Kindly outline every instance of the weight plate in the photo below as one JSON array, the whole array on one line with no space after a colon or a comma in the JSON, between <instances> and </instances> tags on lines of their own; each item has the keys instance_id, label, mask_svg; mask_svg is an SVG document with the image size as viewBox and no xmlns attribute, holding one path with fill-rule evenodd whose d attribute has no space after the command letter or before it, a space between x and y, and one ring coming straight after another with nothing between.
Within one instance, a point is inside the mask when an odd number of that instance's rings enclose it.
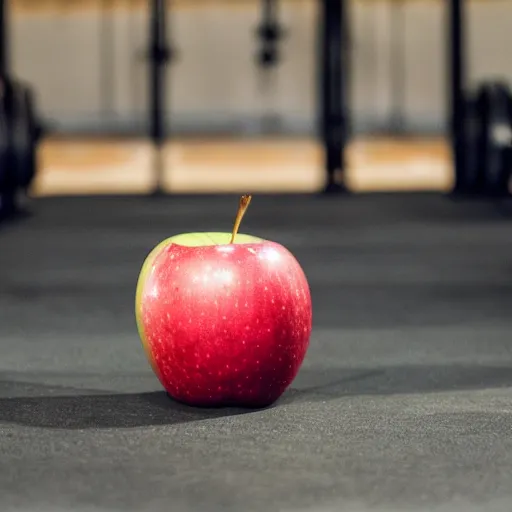
<instances>
[{"instance_id":1,"label":"weight plate","mask_svg":"<svg viewBox=\"0 0 512 512\"><path fill-rule=\"evenodd\" d=\"M483 83L478 90L476 104L481 127L481 132L477 142L477 164L484 176L483 191L485 195L494 196L503 196L508 194L508 189L511 169L510 164L510 148L512 141L512 98L508 85L498 82Z\"/></svg>"},{"instance_id":2,"label":"weight plate","mask_svg":"<svg viewBox=\"0 0 512 512\"><path fill-rule=\"evenodd\" d=\"M9 186L9 184L12 180L10 175L11 167L9 164L9 136L7 124L6 114L4 110L2 101L0 99L0 192L5 191Z\"/></svg>"},{"instance_id":3,"label":"weight plate","mask_svg":"<svg viewBox=\"0 0 512 512\"><path fill-rule=\"evenodd\" d=\"M29 188L36 174L37 160L37 130L32 98L32 94L29 88L22 85L16 85L14 89L14 103L13 114L10 120L12 158L18 187L25 189Z\"/></svg>"},{"instance_id":4,"label":"weight plate","mask_svg":"<svg viewBox=\"0 0 512 512\"><path fill-rule=\"evenodd\" d=\"M476 99L474 95L468 95L465 105L465 117L463 147L464 155L464 170L462 182L458 184L464 193L475 194L482 190L485 180L485 174L480 164L479 157L478 142L482 136L482 121L478 111Z\"/></svg>"}]
</instances>

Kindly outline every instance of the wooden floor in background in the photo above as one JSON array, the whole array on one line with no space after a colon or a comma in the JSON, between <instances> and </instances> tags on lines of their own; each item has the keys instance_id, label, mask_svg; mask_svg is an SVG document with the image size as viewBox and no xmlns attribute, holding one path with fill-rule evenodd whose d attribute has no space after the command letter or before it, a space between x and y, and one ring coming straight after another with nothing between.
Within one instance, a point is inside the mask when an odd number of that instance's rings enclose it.
<instances>
[{"instance_id":1,"label":"wooden floor in background","mask_svg":"<svg viewBox=\"0 0 512 512\"><path fill-rule=\"evenodd\" d=\"M322 154L319 145L311 140L214 140L178 140L169 143L164 149L164 185L167 190L180 193L201 192L309 192L318 190L323 186ZM40 153L41 170L35 184L34 196L126 193L148 193L153 186L151 145L145 141L97 139L67 139L51 138L43 142ZM442 139L393 139L377 138L356 140L348 147L348 164L347 181L352 190L360 192L383 191L448 190L453 180L448 147Z\"/></svg>"}]
</instances>

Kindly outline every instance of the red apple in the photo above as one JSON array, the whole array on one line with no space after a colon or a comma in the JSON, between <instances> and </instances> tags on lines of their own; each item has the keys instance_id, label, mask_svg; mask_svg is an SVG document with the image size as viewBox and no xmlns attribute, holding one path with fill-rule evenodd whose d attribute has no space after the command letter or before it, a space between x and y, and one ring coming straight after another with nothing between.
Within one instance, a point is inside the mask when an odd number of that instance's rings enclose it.
<instances>
[{"instance_id":1,"label":"red apple","mask_svg":"<svg viewBox=\"0 0 512 512\"><path fill-rule=\"evenodd\" d=\"M194 233L178 235L165 240L152 251L144 263L138 281L136 299L136 318L140 336L152 368L169 395L178 401L195 406L224 406L261 407L272 404L281 396L294 379L306 355L312 326L312 308L309 287L304 273L294 256L280 244L247 235L237 234L238 227L251 196L243 196L233 233Z\"/></svg>"}]
</instances>

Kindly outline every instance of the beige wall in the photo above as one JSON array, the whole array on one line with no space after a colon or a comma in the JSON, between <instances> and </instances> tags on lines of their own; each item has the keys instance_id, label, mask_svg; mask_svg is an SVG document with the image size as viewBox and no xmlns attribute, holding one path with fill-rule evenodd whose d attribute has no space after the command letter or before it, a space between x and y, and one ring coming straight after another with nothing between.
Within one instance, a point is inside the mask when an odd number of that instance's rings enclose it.
<instances>
[{"instance_id":1,"label":"beige wall","mask_svg":"<svg viewBox=\"0 0 512 512\"><path fill-rule=\"evenodd\" d=\"M275 89L268 94L261 91L253 57L256 49L254 28L258 21L259 10L256 4L238 8L209 4L200 9L178 9L173 13L172 30L181 54L179 61L172 66L172 82L169 86L169 110L176 126L204 126L257 118L264 109L274 107L291 127L312 128L315 118L316 85L315 70L315 37L316 1L295 0L284 5L284 20L290 32L284 44L284 62L276 74ZM12 27L13 61L15 72L35 85L43 113L66 126L97 126L109 120L132 124L145 117L146 99L146 64L142 58L147 36L147 20L143 11L118 9L104 16L92 10L62 14L48 13L14 13ZM430 0L417 0L408 3L404 13L406 24L403 47L407 69L403 103L408 123L417 129L443 127L445 112L444 11L441 3ZM392 82L388 63L390 50L390 6L386 1L352 2L353 40L352 101L356 123L360 126L368 123L385 125L389 117L392 98ZM512 46L512 1L489 0L471 4L469 21L472 81L496 74L512 78L512 61L506 49ZM113 41L114 68L106 71L101 57L106 55L101 44L102 23L108 23ZM113 90L104 87L110 70L113 77ZM112 97L114 112L107 113Z\"/></svg>"}]
</instances>

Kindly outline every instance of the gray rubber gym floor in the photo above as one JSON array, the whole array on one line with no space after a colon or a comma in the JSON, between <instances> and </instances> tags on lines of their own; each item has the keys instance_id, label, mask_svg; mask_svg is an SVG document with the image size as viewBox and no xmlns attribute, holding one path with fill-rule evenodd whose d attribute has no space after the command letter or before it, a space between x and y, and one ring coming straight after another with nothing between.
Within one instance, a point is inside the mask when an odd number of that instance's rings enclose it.
<instances>
[{"instance_id":1,"label":"gray rubber gym floor","mask_svg":"<svg viewBox=\"0 0 512 512\"><path fill-rule=\"evenodd\" d=\"M0 511L108 511L239 512L308 511L511 511L512 505L512 215L486 203L458 203L437 195L374 195L350 198L254 197L242 229L288 245L303 265L312 286L315 321L310 350L302 370L289 392L271 409L250 412L234 410L197 410L174 404L162 392L145 359L136 332L133 313L134 289L140 265L151 247L170 234L193 230L231 230L238 197L144 199L140 198L63 198L38 201L34 217L0 229Z\"/></svg>"}]
</instances>

